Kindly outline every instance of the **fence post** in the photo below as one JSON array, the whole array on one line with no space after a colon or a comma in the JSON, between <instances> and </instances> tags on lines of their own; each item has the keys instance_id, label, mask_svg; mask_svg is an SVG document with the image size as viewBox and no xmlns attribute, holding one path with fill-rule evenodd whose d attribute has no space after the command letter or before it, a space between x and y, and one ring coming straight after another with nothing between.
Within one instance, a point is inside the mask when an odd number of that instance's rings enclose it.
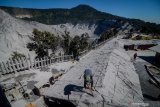
<instances>
[{"instance_id":1,"label":"fence post","mask_svg":"<svg viewBox=\"0 0 160 107\"><path fill-rule=\"evenodd\" d=\"M67 55L67 56L66 60L69 61L70 61L70 55Z\"/></svg>"},{"instance_id":2,"label":"fence post","mask_svg":"<svg viewBox=\"0 0 160 107\"><path fill-rule=\"evenodd\" d=\"M23 69L22 62L21 64L21 60L22 59L18 58L17 59L19 63L20 70Z\"/></svg>"},{"instance_id":3,"label":"fence post","mask_svg":"<svg viewBox=\"0 0 160 107\"><path fill-rule=\"evenodd\" d=\"M41 61L42 63L42 67L44 67L45 66L44 61L44 56Z\"/></svg>"},{"instance_id":4,"label":"fence post","mask_svg":"<svg viewBox=\"0 0 160 107\"><path fill-rule=\"evenodd\" d=\"M39 68L41 68L42 67L41 58L39 58L39 64L40 64Z\"/></svg>"},{"instance_id":5,"label":"fence post","mask_svg":"<svg viewBox=\"0 0 160 107\"><path fill-rule=\"evenodd\" d=\"M49 57L49 60L51 66L51 57Z\"/></svg>"},{"instance_id":6,"label":"fence post","mask_svg":"<svg viewBox=\"0 0 160 107\"><path fill-rule=\"evenodd\" d=\"M51 57L51 64L54 63L55 59L54 57Z\"/></svg>"},{"instance_id":7,"label":"fence post","mask_svg":"<svg viewBox=\"0 0 160 107\"><path fill-rule=\"evenodd\" d=\"M0 65L0 79L3 73L2 67L1 66L1 62Z\"/></svg>"},{"instance_id":8,"label":"fence post","mask_svg":"<svg viewBox=\"0 0 160 107\"><path fill-rule=\"evenodd\" d=\"M41 69L43 66L43 60L44 59L40 58L41 59L40 63L41 61Z\"/></svg>"},{"instance_id":9,"label":"fence post","mask_svg":"<svg viewBox=\"0 0 160 107\"><path fill-rule=\"evenodd\" d=\"M0 64L0 71L2 74L3 70L2 72L1 62Z\"/></svg>"},{"instance_id":10,"label":"fence post","mask_svg":"<svg viewBox=\"0 0 160 107\"><path fill-rule=\"evenodd\" d=\"M70 61L70 55L67 55L66 60L66 61Z\"/></svg>"},{"instance_id":11,"label":"fence post","mask_svg":"<svg viewBox=\"0 0 160 107\"><path fill-rule=\"evenodd\" d=\"M62 56L64 57L63 60L64 58L64 63L67 59L67 56L66 55Z\"/></svg>"},{"instance_id":12,"label":"fence post","mask_svg":"<svg viewBox=\"0 0 160 107\"><path fill-rule=\"evenodd\" d=\"M43 56L42 60L43 59L42 63L43 61L43 67L45 67L45 58Z\"/></svg>"},{"instance_id":13,"label":"fence post","mask_svg":"<svg viewBox=\"0 0 160 107\"><path fill-rule=\"evenodd\" d=\"M48 60L46 56L44 57L45 59L45 63L47 67L48 65Z\"/></svg>"},{"instance_id":14,"label":"fence post","mask_svg":"<svg viewBox=\"0 0 160 107\"><path fill-rule=\"evenodd\" d=\"M25 67L24 60L23 62L23 57L20 58L22 64L20 65L22 65L22 69L26 68Z\"/></svg>"},{"instance_id":15,"label":"fence post","mask_svg":"<svg viewBox=\"0 0 160 107\"><path fill-rule=\"evenodd\" d=\"M69 55L68 58L69 61L71 61L72 57L72 55Z\"/></svg>"},{"instance_id":16,"label":"fence post","mask_svg":"<svg viewBox=\"0 0 160 107\"><path fill-rule=\"evenodd\" d=\"M64 60L62 62L66 61L65 60L65 55L63 53L62 57L63 55L62 59Z\"/></svg>"},{"instance_id":17,"label":"fence post","mask_svg":"<svg viewBox=\"0 0 160 107\"><path fill-rule=\"evenodd\" d=\"M40 58L37 58L38 66L39 69L40 67Z\"/></svg>"},{"instance_id":18,"label":"fence post","mask_svg":"<svg viewBox=\"0 0 160 107\"><path fill-rule=\"evenodd\" d=\"M60 62L62 62L62 53L60 57Z\"/></svg>"},{"instance_id":19,"label":"fence post","mask_svg":"<svg viewBox=\"0 0 160 107\"><path fill-rule=\"evenodd\" d=\"M54 57L54 63L58 62L58 57Z\"/></svg>"},{"instance_id":20,"label":"fence post","mask_svg":"<svg viewBox=\"0 0 160 107\"><path fill-rule=\"evenodd\" d=\"M44 68L46 65L46 57L43 57Z\"/></svg>"},{"instance_id":21,"label":"fence post","mask_svg":"<svg viewBox=\"0 0 160 107\"><path fill-rule=\"evenodd\" d=\"M39 63L39 58L34 59L36 60L36 66L35 64L36 68L40 69L39 68L40 64L39 65L40 61Z\"/></svg>"},{"instance_id":22,"label":"fence post","mask_svg":"<svg viewBox=\"0 0 160 107\"><path fill-rule=\"evenodd\" d=\"M49 67L50 64L50 60L48 56L47 58L47 64Z\"/></svg>"},{"instance_id":23,"label":"fence post","mask_svg":"<svg viewBox=\"0 0 160 107\"><path fill-rule=\"evenodd\" d=\"M16 60L18 59L14 59L14 60L16 63L17 71L20 70L18 61Z\"/></svg>"},{"instance_id":24,"label":"fence post","mask_svg":"<svg viewBox=\"0 0 160 107\"><path fill-rule=\"evenodd\" d=\"M30 54L28 54L29 58L30 66L31 70L33 68L33 64L32 63Z\"/></svg>"},{"instance_id":25,"label":"fence post","mask_svg":"<svg viewBox=\"0 0 160 107\"><path fill-rule=\"evenodd\" d=\"M3 75L5 72L5 71L4 67L2 63L0 63L0 67Z\"/></svg>"},{"instance_id":26,"label":"fence post","mask_svg":"<svg viewBox=\"0 0 160 107\"><path fill-rule=\"evenodd\" d=\"M57 55L56 60L55 62L59 62L59 57Z\"/></svg>"},{"instance_id":27,"label":"fence post","mask_svg":"<svg viewBox=\"0 0 160 107\"><path fill-rule=\"evenodd\" d=\"M34 59L34 67L36 70L36 67L37 63L36 65L37 59Z\"/></svg>"},{"instance_id":28,"label":"fence post","mask_svg":"<svg viewBox=\"0 0 160 107\"><path fill-rule=\"evenodd\" d=\"M71 55L68 55L67 61L70 61L71 57Z\"/></svg>"},{"instance_id":29,"label":"fence post","mask_svg":"<svg viewBox=\"0 0 160 107\"><path fill-rule=\"evenodd\" d=\"M10 61L7 61L8 66L9 68L9 72L13 72L12 68L11 67Z\"/></svg>"},{"instance_id":30,"label":"fence post","mask_svg":"<svg viewBox=\"0 0 160 107\"><path fill-rule=\"evenodd\" d=\"M45 67L47 66L47 59L45 55L44 59Z\"/></svg>"},{"instance_id":31,"label":"fence post","mask_svg":"<svg viewBox=\"0 0 160 107\"><path fill-rule=\"evenodd\" d=\"M62 54L60 57L60 62L62 62Z\"/></svg>"},{"instance_id":32,"label":"fence post","mask_svg":"<svg viewBox=\"0 0 160 107\"><path fill-rule=\"evenodd\" d=\"M6 72L4 73L8 73L8 70L6 64L3 62L2 62L5 70Z\"/></svg>"},{"instance_id":33,"label":"fence post","mask_svg":"<svg viewBox=\"0 0 160 107\"><path fill-rule=\"evenodd\" d=\"M27 68L30 69L28 60L30 59L28 58L26 58L26 60Z\"/></svg>"},{"instance_id":34,"label":"fence post","mask_svg":"<svg viewBox=\"0 0 160 107\"><path fill-rule=\"evenodd\" d=\"M60 62L64 61L63 60L63 55L61 53L60 59L61 57L61 61Z\"/></svg>"},{"instance_id":35,"label":"fence post","mask_svg":"<svg viewBox=\"0 0 160 107\"><path fill-rule=\"evenodd\" d=\"M70 61L70 57L72 56L68 55L67 56L66 60L69 61Z\"/></svg>"},{"instance_id":36,"label":"fence post","mask_svg":"<svg viewBox=\"0 0 160 107\"><path fill-rule=\"evenodd\" d=\"M60 63L61 61L61 56L58 56L59 60Z\"/></svg>"},{"instance_id":37,"label":"fence post","mask_svg":"<svg viewBox=\"0 0 160 107\"><path fill-rule=\"evenodd\" d=\"M16 69L15 64L11 58L9 58L9 62L10 61L14 72L16 73Z\"/></svg>"},{"instance_id":38,"label":"fence post","mask_svg":"<svg viewBox=\"0 0 160 107\"><path fill-rule=\"evenodd\" d=\"M22 60L23 68L26 69L27 67L25 63L25 58L23 57L20 59Z\"/></svg>"},{"instance_id":39,"label":"fence post","mask_svg":"<svg viewBox=\"0 0 160 107\"><path fill-rule=\"evenodd\" d=\"M70 55L67 55L66 60L69 61L70 59Z\"/></svg>"},{"instance_id":40,"label":"fence post","mask_svg":"<svg viewBox=\"0 0 160 107\"><path fill-rule=\"evenodd\" d=\"M73 53L70 58L72 58L70 60L74 59Z\"/></svg>"},{"instance_id":41,"label":"fence post","mask_svg":"<svg viewBox=\"0 0 160 107\"><path fill-rule=\"evenodd\" d=\"M43 66L44 68L46 64L45 61L45 57L41 58L43 59Z\"/></svg>"}]
</instances>

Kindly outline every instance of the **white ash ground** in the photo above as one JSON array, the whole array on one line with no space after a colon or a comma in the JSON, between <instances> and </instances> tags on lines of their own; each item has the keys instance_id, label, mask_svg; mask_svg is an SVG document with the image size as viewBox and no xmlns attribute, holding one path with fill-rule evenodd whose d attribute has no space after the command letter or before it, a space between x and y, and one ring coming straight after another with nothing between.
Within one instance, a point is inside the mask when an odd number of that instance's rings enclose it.
<instances>
[{"instance_id":1,"label":"white ash ground","mask_svg":"<svg viewBox=\"0 0 160 107\"><path fill-rule=\"evenodd\" d=\"M126 51L125 52L119 44L118 46L117 38L115 38L105 44L99 48L94 50L92 50L80 59L79 62L74 62L73 64L73 61L58 63L52 64L54 65L49 66L49 70L53 68L64 72L64 74L55 83L49 87L44 89L43 91L43 95L68 100L68 94L66 94L67 89L66 87L70 86L68 87L74 88L70 90L69 99L71 101L75 104L80 107L86 107L89 105L94 107L98 107L103 105L108 106L108 105L115 106L115 105L128 106L128 104L136 103L139 102L143 102L143 99L140 84L139 79L132 62L131 61L129 56ZM29 81L34 81L32 85L40 84L39 85L39 86L47 83L52 75L53 74L49 71L51 70L45 71L40 71L40 69L33 69L29 70L20 72L15 75L7 75L12 79L5 81L1 81L7 78L7 76L0 79L2 84L3 83L10 82L14 83L15 79L14 78L20 75L31 74L35 73L34 74L34 75L27 77L23 76L22 83L27 84L32 83ZM96 89L97 90L93 92L94 96L89 95L82 91L83 87L83 75L84 71L86 68L91 69L93 72L94 85ZM14 104L17 106L15 107L21 107L17 105L20 103ZM30 87L31 89L34 87ZM77 90L74 89L75 87Z\"/></svg>"},{"instance_id":2,"label":"white ash ground","mask_svg":"<svg viewBox=\"0 0 160 107\"><path fill-rule=\"evenodd\" d=\"M68 95L64 93L66 90L67 92L66 87L77 88L77 90L71 89L71 91L69 95L69 100L75 102L79 106L84 107L90 105L95 106L93 107L102 106L104 100L105 100L105 104L110 103L127 106L132 103L139 102L143 102L143 98L140 85L138 76L128 54L122 49L119 46L116 50L115 47L115 38L107 43L102 47L100 49L94 50L93 50L81 59L80 60L77 64L64 75L55 84L46 90L45 90L44 94L51 97L59 98L68 100ZM83 73L86 68L92 69L93 73L94 85L97 90L98 91L94 91L94 97L91 96L81 91L81 87L83 87ZM78 90L79 92L76 91Z\"/></svg>"}]
</instances>

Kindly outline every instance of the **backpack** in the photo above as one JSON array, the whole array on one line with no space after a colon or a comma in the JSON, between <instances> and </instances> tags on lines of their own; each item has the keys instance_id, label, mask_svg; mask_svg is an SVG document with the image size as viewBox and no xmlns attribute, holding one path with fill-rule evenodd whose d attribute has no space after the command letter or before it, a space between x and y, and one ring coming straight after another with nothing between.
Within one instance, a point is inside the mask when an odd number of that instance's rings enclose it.
<instances>
[{"instance_id":1,"label":"backpack","mask_svg":"<svg viewBox=\"0 0 160 107\"><path fill-rule=\"evenodd\" d=\"M88 74L85 79L86 79L87 82L90 82L91 80L91 78Z\"/></svg>"}]
</instances>

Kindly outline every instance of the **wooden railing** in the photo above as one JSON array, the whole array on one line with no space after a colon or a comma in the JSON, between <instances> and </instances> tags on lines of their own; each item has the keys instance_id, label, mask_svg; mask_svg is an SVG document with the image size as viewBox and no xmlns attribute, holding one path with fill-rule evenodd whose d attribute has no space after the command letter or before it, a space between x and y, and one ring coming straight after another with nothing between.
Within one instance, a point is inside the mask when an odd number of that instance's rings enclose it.
<instances>
[{"instance_id":1,"label":"wooden railing","mask_svg":"<svg viewBox=\"0 0 160 107\"><path fill-rule=\"evenodd\" d=\"M71 60L73 57L72 55L61 55L63 56L52 57L48 57L38 58L34 60L34 68L40 68L45 67L57 62L63 62Z\"/></svg>"},{"instance_id":2,"label":"wooden railing","mask_svg":"<svg viewBox=\"0 0 160 107\"><path fill-rule=\"evenodd\" d=\"M27 58L21 57L23 58L19 58L12 60L14 59L9 59L9 60L5 62L1 62L0 65L0 74L4 75L6 74L15 73L20 71L24 71L25 70L34 68L36 69L48 66L54 63L58 62L62 62L71 60L74 57L71 55L61 55L63 56L52 57L48 57L38 58L34 59L34 61L31 60L30 56Z\"/></svg>"},{"instance_id":3,"label":"wooden railing","mask_svg":"<svg viewBox=\"0 0 160 107\"><path fill-rule=\"evenodd\" d=\"M3 75L17 72L22 71L29 69L35 68L36 69L48 66L54 63L59 62L68 61L72 59L73 59L73 55L61 55L63 56L52 57L48 57L38 58L34 59L34 61L31 60L30 56L27 58L22 58L24 57L16 59L12 60L14 59L9 59L9 60L5 62L1 62L0 65L0 74L2 74ZM111 38L109 39L104 41L98 44L96 44L94 48L85 50L82 52L80 52L80 57L81 57L88 53L90 50L98 48L101 46L102 46L108 41L111 39L113 38Z\"/></svg>"}]
</instances>

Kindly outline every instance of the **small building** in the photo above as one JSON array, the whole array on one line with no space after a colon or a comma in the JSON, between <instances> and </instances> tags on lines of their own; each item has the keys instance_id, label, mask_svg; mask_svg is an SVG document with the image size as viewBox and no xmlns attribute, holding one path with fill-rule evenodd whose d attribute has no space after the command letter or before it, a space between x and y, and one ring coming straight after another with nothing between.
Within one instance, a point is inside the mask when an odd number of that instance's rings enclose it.
<instances>
[{"instance_id":1,"label":"small building","mask_svg":"<svg viewBox=\"0 0 160 107\"><path fill-rule=\"evenodd\" d=\"M149 49L155 52L156 52L155 59L155 61L156 65L160 65L160 45L155 45L157 46L154 46L150 48Z\"/></svg>"},{"instance_id":2,"label":"small building","mask_svg":"<svg viewBox=\"0 0 160 107\"><path fill-rule=\"evenodd\" d=\"M151 40L123 40L124 45L123 45L125 50L147 50L152 47L157 45L158 43L159 45L159 41Z\"/></svg>"}]
</instances>

